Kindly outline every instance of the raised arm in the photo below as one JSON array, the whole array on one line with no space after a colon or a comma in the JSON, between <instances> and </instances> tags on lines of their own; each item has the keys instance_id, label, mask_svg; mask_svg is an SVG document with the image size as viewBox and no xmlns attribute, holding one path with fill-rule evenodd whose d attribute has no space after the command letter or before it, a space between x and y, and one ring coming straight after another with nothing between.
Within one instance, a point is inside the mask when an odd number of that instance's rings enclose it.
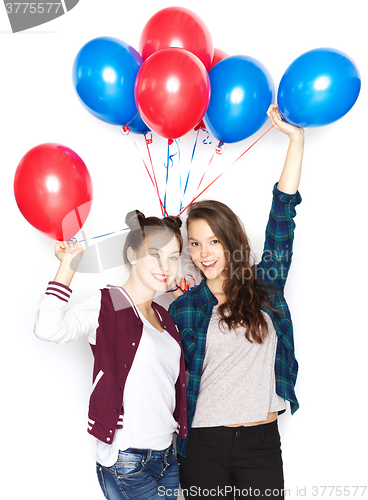
<instances>
[{"instance_id":1,"label":"raised arm","mask_svg":"<svg viewBox=\"0 0 368 500\"><path fill-rule=\"evenodd\" d=\"M69 287L83 253L82 245L79 243L74 244L66 242L57 242L55 248L55 254L60 261L60 265L56 275L53 281L49 282L46 292L42 295L35 321L34 332L39 339L59 343L69 342L77 339L85 335L91 344L95 344L101 300L101 291L98 290L85 299L68 309L67 308L72 291Z\"/></svg>"},{"instance_id":2,"label":"raised arm","mask_svg":"<svg viewBox=\"0 0 368 500\"><path fill-rule=\"evenodd\" d=\"M285 134L289 137L290 141L283 170L280 177L277 187L280 191L289 194L295 194L298 190L300 179L304 146L304 129L293 126L282 120L279 113L277 105L271 105L269 108L267 113L275 129Z\"/></svg>"}]
</instances>

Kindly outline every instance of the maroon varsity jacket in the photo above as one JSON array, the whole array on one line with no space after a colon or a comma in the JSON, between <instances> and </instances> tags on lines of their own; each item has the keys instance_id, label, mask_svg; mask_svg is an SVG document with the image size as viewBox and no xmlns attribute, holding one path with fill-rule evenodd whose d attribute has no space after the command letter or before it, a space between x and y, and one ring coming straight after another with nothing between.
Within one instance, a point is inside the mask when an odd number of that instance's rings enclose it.
<instances>
[{"instance_id":1,"label":"maroon varsity jacket","mask_svg":"<svg viewBox=\"0 0 368 500\"><path fill-rule=\"evenodd\" d=\"M143 323L127 298L118 287L110 287L101 290L101 305L97 335L96 345L91 345L94 356L94 364L93 375L94 385L90 399L88 417L89 421L88 432L98 439L108 444L112 443L116 429L122 428L122 417L124 413L123 402L123 393L128 374L133 362L142 335ZM179 425L178 433L184 440L187 436L186 383L184 357L179 333L170 315L162 306L153 302L152 304L163 328L180 344L181 349L180 370L178 379L176 383L176 405L173 416Z\"/></svg>"}]
</instances>

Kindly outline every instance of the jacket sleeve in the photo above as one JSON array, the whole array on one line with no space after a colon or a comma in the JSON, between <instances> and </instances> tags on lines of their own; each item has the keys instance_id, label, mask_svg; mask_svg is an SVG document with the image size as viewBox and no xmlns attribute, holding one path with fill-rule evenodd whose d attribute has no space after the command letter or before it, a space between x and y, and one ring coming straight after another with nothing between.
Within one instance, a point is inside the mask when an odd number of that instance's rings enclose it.
<instances>
[{"instance_id":1,"label":"jacket sleeve","mask_svg":"<svg viewBox=\"0 0 368 500\"><path fill-rule=\"evenodd\" d=\"M34 330L35 335L41 340L59 343L63 343L70 342L84 336L86 336L91 345L96 343L96 331L98 327L98 321L101 302L101 291L97 290L87 298L67 309L72 290L64 285L56 282L49 282L46 292L41 297L38 311L36 315Z\"/></svg>"},{"instance_id":2,"label":"jacket sleeve","mask_svg":"<svg viewBox=\"0 0 368 500\"><path fill-rule=\"evenodd\" d=\"M275 184L273 192L273 200L265 235L265 242L261 261L256 267L256 275L257 279L278 288L283 291L291 263L295 224L293 219L296 215L295 207L302 201L299 192L292 195L279 191Z\"/></svg>"}]
</instances>

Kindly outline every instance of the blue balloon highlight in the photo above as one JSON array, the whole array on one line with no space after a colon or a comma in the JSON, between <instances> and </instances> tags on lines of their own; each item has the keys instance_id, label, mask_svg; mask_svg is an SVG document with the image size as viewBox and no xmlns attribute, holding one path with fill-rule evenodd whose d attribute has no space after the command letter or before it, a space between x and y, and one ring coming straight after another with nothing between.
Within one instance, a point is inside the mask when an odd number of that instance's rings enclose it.
<instances>
[{"instance_id":1,"label":"blue balloon highlight","mask_svg":"<svg viewBox=\"0 0 368 500\"><path fill-rule=\"evenodd\" d=\"M75 58L72 73L75 89L82 103L92 115L110 124L117 125L125 125L133 120L138 112L135 102L134 93L135 79L143 61L138 52L128 44L116 38L110 37L101 37L92 40L84 45Z\"/></svg>"},{"instance_id":2,"label":"blue balloon highlight","mask_svg":"<svg viewBox=\"0 0 368 500\"><path fill-rule=\"evenodd\" d=\"M209 74L211 86L211 99L204 120L211 134L224 143L231 143L240 141L250 136L262 127L268 118L266 113L274 98L274 86L272 78L266 68L257 60L251 57L240 55L226 58L215 65L211 70Z\"/></svg>"},{"instance_id":3,"label":"blue balloon highlight","mask_svg":"<svg viewBox=\"0 0 368 500\"><path fill-rule=\"evenodd\" d=\"M359 71L352 60L345 54L339 50L327 48L320 48L306 52L296 59L287 69L280 82L277 99L280 112L285 121L299 127L315 127L329 124L339 119L349 111L357 100L360 91L361 83Z\"/></svg>"}]
</instances>

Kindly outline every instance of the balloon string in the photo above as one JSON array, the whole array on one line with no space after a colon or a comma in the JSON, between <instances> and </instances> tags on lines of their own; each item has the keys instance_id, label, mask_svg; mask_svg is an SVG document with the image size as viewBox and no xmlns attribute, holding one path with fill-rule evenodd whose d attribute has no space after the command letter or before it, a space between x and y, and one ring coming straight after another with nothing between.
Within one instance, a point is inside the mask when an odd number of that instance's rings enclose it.
<instances>
[{"instance_id":1,"label":"balloon string","mask_svg":"<svg viewBox=\"0 0 368 500\"><path fill-rule=\"evenodd\" d=\"M202 140L203 144L207 145L211 145L212 143L212 141L209 141L210 135L207 130L208 129L202 128L200 129L203 130L207 135L208 136L204 139Z\"/></svg>"},{"instance_id":2,"label":"balloon string","mask_svg":"<svg viewBox=\"0 0 368 500\"><path fill-rule=\"evenodd\" d=\"M117 231L115 231L101 235L90 238L86 238L82 240L79 240L80 243L96 239L101 238L107 236L109 236L113 234L117 234L117 233L129 230L129 228L124 228L124 229ZM73 237L72 240L74 239Z\"/></svg>"},{"instance_id":3,"label":"balloon string","mask_svg":"<svg viewBox=\"0 0 368 500\"><path fill-rule=\"evenodd\" d=\"M185 208L180 211L179 216L183 214L186 209L198 198L217 180L225 173L226 169L220 174L208 185L197 195L193 198L193 199ZM265 132L250 146L235 160L229 165L231 166L233 165L247 152L261 139L275 126L273 125ZM206 172L205 172L198 186L197 191L204 177ZM214 155L213 155L209 163L209 165L212 161Z\"/></svg>"},{"instance_id":4,"label":"balloon string","mask_svg":"<svg viewBox=\"0 0 368 500\"><path fill-rule=\"evenodd\" d=\"M154 172L152 160L148 146L146 138L145 137L145 142L146 142L150 160L151 161L152 171L153 169L154 181L145 162L134 139L132 139L137 149L142 161L145 168L154 188L158 197L159 202L161 208L162 216L165 216L165 209L164 207L160 196L156 178L154 174Z\"/></svg>"},{"instance_id":5,"label":"balloon string","mask_svg":"<svg viewBox=\"0 0 368 500\"><path fill-rule=\"evenodd\" d=\"M143 133L151 165L154 181L151 175L141 153L135 140L131 136L131 139L136 147L146 170L152 183L158 197L159 202L161 208L162 216L164 216L164 209L162 201L160 195L157 180L156 178L151 155L148 145L153 143L152 133L149 134L150 138L147 137L148 133L146 132ZM121 133L125 136L130 135L130 129L128 125L126 125L121 127Z\"/></svg>"},{"instance_id":6,"label":"balloon string","mask_svg":"<svg viewBox=\"0 0 368 500\"><path fill-rule=\"evenodd\" d=\"M242 156L246 153L260 140L275 126L273 124L269 129L264 132L254 143L250 146L235 160L233 162L230 166L234 165Z\"/></svg>"},{"instance_id":7,"label":"balloon string","mask_svg":"<svg viewBox=\"0 0 368 500\"><path fill-rule=\"evenodd\" d=\"M195 141L193 148L192 154L191 157L191 161L190 163L192 164L194 156L195 153L198 140L199 133L201 129L199 128L198 128Z\"/></svg>"},{"instance_id":8,"label":"balloon string","mask_svg":"<svg viewBox=\"0 0 368 500\"><path fill-rule=\"evenodd\" d=\"M179 182L180 202L180 209L182 208L183 202L183 198L185 191L185 189L183 194L182 186L183 182L182 180L181 161L181 153L180 142L180 138L179 138L175 141L177 148L178 157L179 173Z\"/></svg>"},{"instance_id":9,"label":"balloon string","mask_svg":"<svg viewBox=\"0 0 368 500\"><path fill-rule=\"evenodd\" d=\"M225 172L223 172L217 177L204 189L196 196L193 199L179 214L179 216L183 214L186 209L198 198L214 183L217 179L221 177L221 175Z\"/></svg>"},{"instance_id":10,"label":"balloon string","mask_svg":"<svg viewBox=\"0 0 368 500\"><path fill-rule=\"evenodd\" d=\"M197 126L199 127L194 130L197 130L197 134L194 145L191 160L190 166L183 195L183 198L186 192L190 175L191 172L190 172L193 159L197 144L199 131L202 130L207 134L207 137L201 142L206 145L211 145L212 141L207 142L210 136L207 130L202 126ZM214 157L214 154L213 154L201 179L199 183L195 192L196 193L197 193L199 188L202 183L206 173L207 169L211 163ZM180 206L180 213L182 209L182 203Z\"/></svg>"},{"instance_id":11,"label":"balloon string","mask_svg":"<svg viewBox=\"0 0 368 500\"><path fill-rule=\"evenodd\" d=\"M214 158L215 154L214 152L212 156L213 157L211 157L206 169L205 170L202 176L195 192L196 193L197 193L201 185L206 174L208 168L212 162Z\"/></svg>"},{"instance_id":12,"label":"balloon string","mask_svg":"<svg viewBox=\"0 0 368 500\"><path fill-rule=\"evenodd\" d=\"M183 205L183 201L187 190L189 180L191 172L191 167L193 162L194 156L196 150L200 128L198 128L197 131L196 137L193 148L191 158L190 164L185 184L184 189L182 192L181 185L181 175L180 178L180 189L181 195L180 206L179 213L181 210Z\"/></svg>"},{"instance_id":13,"label":"balloon string","mask_svg":"<svg viewBox=\"0 0 368 500\"><path fill-rule=\"evenodd\" d=\"M199 192L198 191L201 185L209 167L213 160L215 156L215 154L214 152L202 176L195 192L195 194ZM220 155L223 154L223 150L224 144L221 140L217 146L216 145L215 152ZM211 144L211 143L212 142L208 143Z\"/></svg>"},{"instance_id":14,"label":"balloon string","mask_svg":"<svg viewBox=\"0 0 368 500\"><path fill-rule=\"evenodd\" d=\"M166 178L165 187L164 202L164 206L166 210L167 193L167 191L169 172L169 167L170 157L169 152L170 144L170 140L168 141L167 150L167 164L165 165L166 169Z\"/></svg>"},{"instance_id":15,"label":"balloon string","mask_svg":"<svg viewBox=\"0 0 368 500\"><path fill-rule=\"evenodd\" d=\"M164 165L166 169L166 182L165 186L164 205L166 211L166 205L168 186L169 173L169 169L173 166L174 163L173 158L174 156L178 155L179 160L180 162L180 148L177 140L175 140L175 142L177 146L177 152L173 154L170 155L170 146L174 141L170 139L168 140L167 155L167 163L165 164Z\"/></svg>"},{"instance_id":16,"label":"balloon string","mask_svg":"<svg viewBox=\"0 0 368 500\"><path fill-rule=\"evenodd\" d=\"M159 193L159 189L156 176L155 174L155 170L153 164L151 153L149 147L149 145L153 142L152 138L152 134L150 134L150 138L146 138L148 134L145 134L145 141L151 165L154 181L154 186L159 199L160 204L161 208L162 216L168 215L165 208L163 204Z\"/></svg>"}]
</instances>

